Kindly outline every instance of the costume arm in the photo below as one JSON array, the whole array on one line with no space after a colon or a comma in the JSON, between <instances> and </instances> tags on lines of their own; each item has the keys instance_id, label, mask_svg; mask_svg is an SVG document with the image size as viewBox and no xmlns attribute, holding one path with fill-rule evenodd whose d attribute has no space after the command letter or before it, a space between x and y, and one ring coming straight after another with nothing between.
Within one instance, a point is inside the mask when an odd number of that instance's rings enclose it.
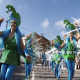
<instances>
[{"instance_id":1,"label":"costume arm","mask_svg":"<svg viewBox=\"0 0 80 80\"><path fill-rule=\"evenodd\" d=\"M0 27L2 22L3 22L4 18L0 18ZM3 32L4 31L0 31L0 38L2 36Z\"/></svg>"},{"instance_id":2,"label":"costume arm","mask_svg":"<svg viewBox=\"0 0 80 80\"><path fill-rule=\"evenodd\" d=\"M65 42L63 43L61 43L63 44L59 46L59 48L63 48L65 46Z\"/></svg>"},{"instance_id":3,"label":"costume arm","mask_svg":"<svg viewBox=\"0 0 80 80\"><path fill-rule=\"evenodd\" d=\"M29 56L28 53L29 55L28 50L25 46L24 47L23 41L21 38L21 43L20 44L21 48L24 52L26 56Z\"/></svg>"},{"instance_id":4,"label":"costume arm","mask_svg":"<svg viewBox=\"0 0 80 80\"><path fill-rule=\"evenodd\" d=\"M58 48L63 48L65 46L65 42L63 43L61 44L63 45L57 46L54 41L52 41L53 46L54 45Z\"/></svg>"},{"instance_id":5,"label":"costume arm","mask_svg":"<svg viewBox=\"0 0 80 80\"><path fill-rule=\"evenodd\" d=\"M78 42L79 38L80 40L80 34L78 35L74 35L74 36Z\"/></svg>"}]
</instances>

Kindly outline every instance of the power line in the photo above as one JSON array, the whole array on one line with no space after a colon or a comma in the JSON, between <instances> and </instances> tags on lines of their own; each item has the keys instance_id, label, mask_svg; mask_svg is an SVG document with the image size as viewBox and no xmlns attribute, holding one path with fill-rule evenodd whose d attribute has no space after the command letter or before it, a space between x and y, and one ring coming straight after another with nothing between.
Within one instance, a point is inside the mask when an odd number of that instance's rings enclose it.
<instances>
[{"instance_id":1,"label":"power line","mask_svg":"<svg viewBox=\"0 0 80 80\"><path fill-rule=\"evenodd\" d=\"M32 31L22 27L19 27L31 32L35 32L36 31Z\"/></svg>"},{"instance_id":2,"label":"power line","mask_svg":"<svg viewBox=\"0 0 80 80\"><path fill-rule=\"evenodd\" d=\"M21 28L28 31L32 32L36 32L34 31L32 31L23 27L19 27ZM46 35L49 36L50 36L50 32L46 32L48 33L43 33L45 37ZM53 33L54 31L54 34L56 34L55 31L56 30L52 31L52 35ZM7 20L4 19L5 23ZM2 17L1 14L0 17ZM60 31L60 30L59 29L59 31Z\"/></svg>"}]
</instances>

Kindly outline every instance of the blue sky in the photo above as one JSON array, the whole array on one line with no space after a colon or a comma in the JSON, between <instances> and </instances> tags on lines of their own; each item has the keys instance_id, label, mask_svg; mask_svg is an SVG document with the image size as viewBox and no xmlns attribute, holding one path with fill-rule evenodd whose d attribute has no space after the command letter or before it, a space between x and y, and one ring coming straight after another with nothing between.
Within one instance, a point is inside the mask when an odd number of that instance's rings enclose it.
<instances>
[{"instance_id":1,"label":"blue sky","mask_svg":"<svg viewBox=\"0 0 80 80\"><path fill-rule=\"evenodd\" d=\"M51 40L51 33L49 32L52 32L52 39L55 39L57 35L60 35L63 40L63 35L65 31L65 25L63 24L63 20L66 19L68 19L70 22L75 23L76 21L75 21L72 19L70 18L73 17L79 20L79 22L78 20L77 23L79 23L80 24L80 0L0 0L0 15L6 19L4 20L7 20L7 16L11 15L9 14L11 13L6 13L7 9L5 8L7 4L8 5L9 4L14 6L17 12L19 12L21 16L21 23L20 27L22 27L28 29L28 30L27 30L20 28L21 32L25 34L25 35L29 35L28 34L33 32L34 31L38 33L40 36L41 34L42 32L44 37L45 36L47 39ZM1 30L5 30L6 28L6 22L4 21L1 26L0 29ZM31 31L28 31L29 29Z\"/></svg>"}]
</instances>

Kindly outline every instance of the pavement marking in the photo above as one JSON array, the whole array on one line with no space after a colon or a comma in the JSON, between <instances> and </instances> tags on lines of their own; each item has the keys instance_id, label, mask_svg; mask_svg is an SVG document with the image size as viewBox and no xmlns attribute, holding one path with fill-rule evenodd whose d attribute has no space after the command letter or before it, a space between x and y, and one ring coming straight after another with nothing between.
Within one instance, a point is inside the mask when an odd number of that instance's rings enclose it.
<instances>
[{"instance_id":1,"label":"pavement marking","mask_svg":"<svg viewBox=\"0 0 80 80\"><path fill-rule=\"evenodd\" d=\"M33 69L32 80L35 80L35 76L34 71Z\"/></svg>"}]
</instances>

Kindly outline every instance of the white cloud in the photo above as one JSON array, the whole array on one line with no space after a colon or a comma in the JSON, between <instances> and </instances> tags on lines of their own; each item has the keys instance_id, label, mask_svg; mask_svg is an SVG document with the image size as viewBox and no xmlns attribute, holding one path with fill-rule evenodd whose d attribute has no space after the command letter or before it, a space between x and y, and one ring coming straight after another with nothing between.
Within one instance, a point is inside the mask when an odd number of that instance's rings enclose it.
<instances>
[{"instance_id":1,"label":"white cloud","mask_svg":"<svg viewBox=\"0 0 80 80\"><path fill-rule=\"evenodd\" d=\"M56 22L55 21L55 26L56 26L60 27L65 28L66 23L65 25L63 22L63 20L60 21ZM80 18L78 19L77 19L72 22L73 24L78 23L80 26Z\"/></svg>"},{"instance_id":2,"label":"white cloud","mask_svg":"<svg viewBox=\"0 0 80 80\"><path fill-rule=\"evenodd\" d=\"M21 10L21 6L19 6L19 10Z\"/></svg>"},{"instance_id":3,"label":"white cloud","mask_svg":"<svg viewBox=\"0 0 80 80\"><path fill-rule=\"evenodd\" d=\"M0 0L0 3L2 3L2 0Z\"/></svg>"},{"instance_id":4,"label":"white cloud","mask_svg":"<svg viewBox=\"0 0 80 80\"><path fill-rule=\"evenodd\" d=\"M63 36L65 32L63 31L61 31L61 33Z\"/></svg>"},{"instance_id":5,"label":"white cloud","mask_svg":"<svg viewBox=\"0 0 80 80\"><path fill-rule=\"evenodd\" d=\"M78 19L76 20L78 21L73 21L73 24L78 23L80 26L80 18Z\"/></svg>"},{"instance_id":6,"label":"white cloud","mask_svg":"<svg viewBox=\"0 0 80 80\"><path fill-rule=\"evenodd\" d=\"M55 25L56 26L65 28L65 23L64 25L63 20L56 22Z\"/></svg>"},{"instance_id":7,"label":"white cloud","mask_svg":"<svg viewBox=\"0 0 80 80\"><path fill-rule=\"evenodd\" d=\"M46 29L49 25L49 23L48 19L45 19L41 25L42 26Z\"/></svg>"},{"instance_id":8,"label":"white cloud","mask_svg":"<svg viewBox=\"0 0 80 80\"><path fill-rule=\"evenodd\" d=\"M28 7L27 4L23 4L25 5L23 7L27 8Z\"/></svg>"},{"instance_id":9,"label":"white cloud","mask_svg":"<svg viewBox=\"0 0 80 80\"><path fill-rule=\"evenodd\" d=\"M23 8L27 8L28 7L27 4L25 4L21 6L19 4L19 10L21 10Z\"/></svg>"}]
</instances>

